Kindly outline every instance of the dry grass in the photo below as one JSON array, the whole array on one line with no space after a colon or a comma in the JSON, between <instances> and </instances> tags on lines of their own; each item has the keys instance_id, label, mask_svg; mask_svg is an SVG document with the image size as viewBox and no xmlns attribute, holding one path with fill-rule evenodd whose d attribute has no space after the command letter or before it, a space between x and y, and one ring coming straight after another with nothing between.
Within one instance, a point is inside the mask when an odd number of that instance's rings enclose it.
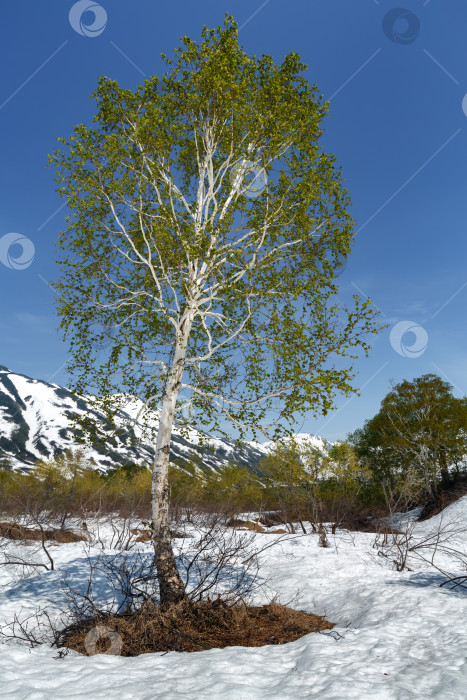
<instances>
[{"instance_id":1,"label":"dry grass","mask_svg":"<svg viewBox=\"0 0 467 700\"><path fill-rule=\"evenodd\" d=\"M269 534L287 534L286 530L280 528L275 530L265 530L263 526L260 524L261 518L258 522L250 521L244 521L239 519L231 518L225 525L229 527L234 527L240 530L246 531L246 530L260 533ZM275 523L278 521L269 521ZM269 528L272 525L268 525Z\"/></svg>"},{"instance_id":2,"label":"dry grass","mask_svg":"<svg viewBox=\"0 0 467 700\"><path fill-rule=\"evenodd\" d=\"M136 536L137 534L136 542L147 542L151 541L152 537L150 530L146 529L143 529L135 528L130 530L131 534L132 534Z\"/></svg>"},{"instance_id":3,"label":"dry grass","mask_svg":"<svg viewBox=\"0 0 467 700\"><path fill-rule=\"evenodd\" d=\"M265 531L263 527L256 522L250 521L240 520L242 519L231 518L226 524L227 527L234 527L243 530L247 530L254 531L260 533L264 533Z\"/></svg>"},{"instance_id":4,"label":"dry grass","mask_svg":"<svg viewBox=\"0 0 467 700\"><path fill-rule=\"evenodd\" d=\"M42 541L42 538L60 543L67 543L87 540L84 536L74 533L68 530L52 529L44 529L41 532L41 528L34 529L23 526L16 523L0 522L0 536L13 540L22 541Z\"/></svg>"},{"instance_id":5,"label":"dry grass","mask_svg":"<svg viewBox=\"0 0 467 700\"><path fill-rule=\"evenodd\" d=\"M160 651L184 651L191 652L230 646L243 646L254 647L291 642L307 634L331 628L335 626L321 617L274 603L258 607L251 607L244 605L229 605L221 601L204 601L197 604L186 601L165 610L155 605L147 606L138 611L127 614L102 616L71 627L64 631L59 643L83 654L88 654L85 644L86 635L99 625L118 633L122 641L121 656L133 656ZM105 653L110 645L110 639L103 637L98 641L95 653Z\"/></svg>"},{"instance_id":6,"label":"dry grass","mask_svg":"<svg viewBox=\"0 0 467 700\"><path fill-rule=\"evenodd\" d=\"M286 524L286 519L282 513L276 512L270 512L262 515L258 520L258 522L266 527L271 527L275 525L282 524L280 525Z\"/></svg>"}]
</instances>

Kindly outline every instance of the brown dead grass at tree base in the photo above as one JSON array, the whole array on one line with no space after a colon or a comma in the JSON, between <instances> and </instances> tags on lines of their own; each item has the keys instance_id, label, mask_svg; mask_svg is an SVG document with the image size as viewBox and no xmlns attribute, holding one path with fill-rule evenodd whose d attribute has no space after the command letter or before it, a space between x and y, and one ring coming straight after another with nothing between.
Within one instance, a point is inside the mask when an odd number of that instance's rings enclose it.
<instances>
[{"instance_id":1,"label":"brown dead grass at tree base","mask_svg":"<svg viewBox=\"0 0 467 700\"><path fill-rule=\"evenodd\" d=\"M278 645L297 640L307 634L333 628L333 624L322 617L273 603L259 607L252 607L244 605L229 605L220 601L195 603L185 602L164 610L155 605L148 606L130 614L102 616L71 627L64 631L60 640L60 646L65 646L83 654L106 653L111 644L109 637L103 636L92 649L86 641L92 638L92 630L99 626L118 634L121 641L120 655L129 657L147 653L174 651L194 652L214 648L224 648L230 646L258 647L268 645Z\"/></svg>"}]
</instances>

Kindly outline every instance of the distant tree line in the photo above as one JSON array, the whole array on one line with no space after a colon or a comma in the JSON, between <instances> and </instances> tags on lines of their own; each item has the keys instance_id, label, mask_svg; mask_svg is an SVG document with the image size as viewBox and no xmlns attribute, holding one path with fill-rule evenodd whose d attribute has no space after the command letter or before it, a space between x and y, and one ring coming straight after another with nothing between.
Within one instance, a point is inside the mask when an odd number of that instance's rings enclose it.
<instances>
[{"instance_id":1,"label":"distant tree line","mask_svg":"<svg viewBox=\"0 0 467 700\"><path fill-rule=\"evenodd\" d=\"M278 440L269 453L252 469L232 463L216 471L201 466L195 455L193 462L175 462L170 465L169 474L171 519L175 521L193 513L221 513L228 519L243 513L275 513L276 520L293 528L307 520L319 531L326 522L333 527L350 526L364 515L377 515L384 510L389 492L396 499L402 497L407 506L428 502L467 476L467 398L454 398L451 386L434 374L427 374L411 381L404 381L394 386L382 402L379 412L345 440L332 444L325 441L322 448L290 438ZM129 463L105 473L98 472L86 460L83 453L68 451L50 462L41 461L28 473L15 472L0 466L0 498L3 514L19 518L26 513L38 515L43 512L65 528L70 516L84 518L92 515L109 514L149 520L151 511L151 478L150 467Z\"/></svg>"}]
</instances>

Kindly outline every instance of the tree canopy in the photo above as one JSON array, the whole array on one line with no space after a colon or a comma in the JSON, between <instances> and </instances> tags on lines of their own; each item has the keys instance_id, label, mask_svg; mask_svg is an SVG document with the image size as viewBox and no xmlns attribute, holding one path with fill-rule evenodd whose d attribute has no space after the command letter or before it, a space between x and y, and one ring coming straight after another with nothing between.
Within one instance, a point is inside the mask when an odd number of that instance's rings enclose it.
<instances>
[{"instance_id":1,"label":"tree canopy","mask_svg":"<svg viewBox=\"0 0 467 700\"><path fill-rule=\"evenodd\" d=\"M449 467L460 461L467 453L467 400L453 397L452 386L434 374L426 374L411 381L405 380L395 386L382 401L380 411L351 436L361 458L367 461L373 472L381 482L386 480L393 486L411 476L416 485L431 496L441 482L448 480Z\"/></svg>"},{"instance_id":2,"label":"tree canopy","mask_svg":"<svg viewBox=\"0 0 467 700\"><path fill-rule=\"evenodd\" d=\"M306 67L294 52L277 65L270 56L248 56L238 44L237 24L227 15L224 28L203 30L201 44L185 37L172 58L165 58L169 71L160 78L155 75L134 91L120 87L115 80L103 76L95 93L97 112L91 127L80 123L51 158L57 167L61 194L70 208L69 227L59 236L62 275L56 286L58 311L72 358L67 366L78 391L94 385L102 397L121 392L137 396L151 409L158 409L171 370L174 350L182 325L187 333L176 411L220 432L228 418L241 433L274 425L276 438L299 412L327 413L337 393L355 391L351 363L359 350L368 351L368 334L376 330L370 304L355 297L350 309L334 301L342 257L349 255L354 227L349 212L350 200L334 156L321 150L322 121L329 110L315 85L309 86L303 74ZM110 350L99 352L104 337Z\"/></svg>"}]
</instances>

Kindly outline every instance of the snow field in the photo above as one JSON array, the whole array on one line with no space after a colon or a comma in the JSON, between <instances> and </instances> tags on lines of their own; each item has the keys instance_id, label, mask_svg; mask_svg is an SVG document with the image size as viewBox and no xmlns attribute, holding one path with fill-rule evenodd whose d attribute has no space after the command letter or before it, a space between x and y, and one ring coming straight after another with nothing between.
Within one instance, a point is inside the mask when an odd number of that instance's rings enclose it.
<instances>
[{"instance_id":1,"label":"snow field","mask_svg":"<svg viewBox=\"0 0 467 700\"><path fill-rule=\"evenodd\" d=\"M0 694L6 698L34 700L81 698L122 700L171 699L218 700L294 699L301 698L397 700L416 698L461 699L467 697L467 591L438 588L443 576L426 563L413 559L408 564L413 571L398 572L373 549L374 534L339 532L331 538L328 550L318 547L318 536L310 534L283 541L263 552L261 574L267 584L257 601L264 602L275 593L282 604L324 615L336 625L333 630L307 636L286 645L255 648L233 647L194 653L154 653L134 658L100 655L85 657L74 652L57 659L57 650L43 646L30 649L15 641L3 642L0 648ZM60 580L65 569L74 582L87 580L87 560L80 542L53 547L57 571L39 573L21 582L3 573L0 591L0 623L10 621L16 611L31 612L38 606L48 605L58 613L62 599ZM420 537L440 522L467 521L467 498L463 498L430 520L414 526ZM258 544L269 543L275 535L255 534ZM103 550L95 546L90 553L94 555ZM450 564L441 556L439 566ZM108 595L103 585L101 595Z\"/></svg>"}]
</instances>

